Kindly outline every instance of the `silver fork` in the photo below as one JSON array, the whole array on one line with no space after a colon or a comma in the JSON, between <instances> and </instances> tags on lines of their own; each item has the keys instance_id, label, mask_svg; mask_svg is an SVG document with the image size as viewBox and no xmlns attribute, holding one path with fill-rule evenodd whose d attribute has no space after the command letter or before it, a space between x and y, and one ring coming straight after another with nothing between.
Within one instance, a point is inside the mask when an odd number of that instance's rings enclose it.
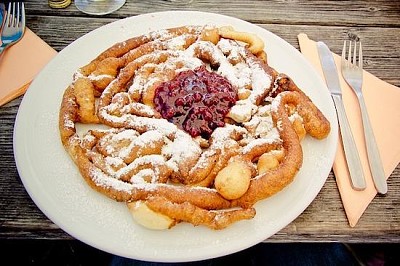
<instances>
[{"instance_id":1,"label":"silver fork","mask_svg":"<svg viewBox=\"0 0 400 266\"><path fill-rule=\"evenodd\" d=\"M361 41L359 44L358 55L358 66L357 63L357 41L354 42L354 50L352 54L352 42L349 40L348 56L346 60L346 41L344 41L341 60L342 74L345 80L355 93L358 99L361 112L368 158L369 165L376 189L379 193L384 194L387 192L387 184L379 152L370 122L365 103L362 91L363 73L363 62Z\"/></svg>"},{"instance_id":2,"label":"silver fork","mask_svg":"<svg viewBox=\"0 0 400 266\"><path fill-rule=\"evenodd\" d=\"M10 2L5 16L5 20L3 29L1 35L1 39L2 43L0 47L0 54L7 48L19 41L22 37L24 33L25 29L25 10L23 2Z\"/></svg>"}]
</instances>

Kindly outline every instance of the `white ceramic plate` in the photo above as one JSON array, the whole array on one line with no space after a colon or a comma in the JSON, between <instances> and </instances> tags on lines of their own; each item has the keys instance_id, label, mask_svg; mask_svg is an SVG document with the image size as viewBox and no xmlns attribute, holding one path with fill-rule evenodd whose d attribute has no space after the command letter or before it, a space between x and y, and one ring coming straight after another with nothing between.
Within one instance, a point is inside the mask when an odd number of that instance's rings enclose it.
<instances>
[{"instance_id":1,"label":"white ceramic plate","mask_svg":"<svg viewBox=\"0 0 400 266\"><path fill-rule=\"evenodd\" d=\"M180 262L201 260L230 254L255 245L281 230L303 212L314 199L324 184L331 168L337 145L337 124L334 106L324 82L296 49L280 38L262 28L235 18L210 13L173 11L147 14L120 20L97 29L73 42L56 56L35 79L24 97L17 116L14 134L14 150L17 167L24 186L35 203L45 215L63 230L75 238L101 250L121 256L142 260L162 262ZM239 222L224 230L214 231L202 226L195 227L190 224L179 224L170 230L160 231L153 231L142 228L133 221L125 205L114 201L93 190L86 184L60 142L58 126L58 114L63 92L72 80L72 76L76 69L86 64L107 48L117 42L154 30L190 24L195 25L207 24L220 25L231 25L239 31L253 32L265 40L269 62L274 68L289 75L309 96L323 112L331 122L332 130L328 138L321 141L308 138L303 141L304 153L304 164L293 183L276 195L256 204L257 215L254 219Z\"/></svg>"}]
</instances>

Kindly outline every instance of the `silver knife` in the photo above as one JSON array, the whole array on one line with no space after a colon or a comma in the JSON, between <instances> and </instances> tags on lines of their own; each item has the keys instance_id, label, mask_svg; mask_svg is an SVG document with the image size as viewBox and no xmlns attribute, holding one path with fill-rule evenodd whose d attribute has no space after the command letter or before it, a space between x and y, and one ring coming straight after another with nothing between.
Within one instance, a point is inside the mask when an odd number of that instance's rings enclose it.
<instances>
[{"instance_id":1,"label":"silver knife","mask_svg":"<svg viewBox=\"0 0 400 266\"><path fill-rule=\"evenodd\" d=\"M361 163L356 145L354 139L346 114L342 98L342 94L340 85L336 66L331 52L325 43L321 42L317 42L317 47L321 64L327 85L331 93L336 108L341 136L348 168L350 174L352 187L356 190L364 190L366 187L366 183Z\"/></svg>"}]
</instances>

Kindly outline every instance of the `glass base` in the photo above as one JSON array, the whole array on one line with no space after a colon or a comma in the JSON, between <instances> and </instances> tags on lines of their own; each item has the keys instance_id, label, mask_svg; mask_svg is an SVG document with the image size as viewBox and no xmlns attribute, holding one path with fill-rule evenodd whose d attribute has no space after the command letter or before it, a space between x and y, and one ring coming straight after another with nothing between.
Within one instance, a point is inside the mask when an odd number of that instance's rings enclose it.
<instances>
[{"instance_id":1,"label":"glass base","mask_svg":"<svg viewBox=\"0 0 400 266\"><path fill-rule=\"evenodd\" d=\"M75 0L75 6L81 11L87 14L94 15L103 15L111 13L117 10L123 6L125 4L126 0Z\"/></svg>"}]
</instances>

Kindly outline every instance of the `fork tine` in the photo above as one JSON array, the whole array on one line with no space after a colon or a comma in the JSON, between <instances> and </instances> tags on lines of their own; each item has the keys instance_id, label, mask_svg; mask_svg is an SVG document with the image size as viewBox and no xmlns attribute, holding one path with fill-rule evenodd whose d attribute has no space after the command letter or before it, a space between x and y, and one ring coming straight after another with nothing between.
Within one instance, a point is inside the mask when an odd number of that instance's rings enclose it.
<instances>
[{"instance_id":1,"label":"fork tine","mask_svg":"<svg viewBox=\"0 0 400 266\"><path fill-rule=\"evenodd\" d=\"M21 26L24 27L25 23L25 12L24 3L22 2L9 2L5 21L5 25L13 27L17 27Z\"/></svg>"},{"instance_id":2,"label":"fork tine","mask_svg":"<svg viewBox=\"0 0 400 266\"><path fill-rule=\"evenodd\" d=\"M5 26L9 26L10 24L10 19L11 13L10 15L11 11L11 2L9 2L8 6L6 19L5 22Z\"/></svg>"},{"instance_id":3,"label":"fork tine","mask_svg":"<svg viewBox=\"0 0 400 266\"><path fill-rule=\"evenodd\" d=\"M15 12L15 2L9 2L8 8L7 10L6 25L13 27L15 24L16 19Z\"/></svg>"},{"instance_id":4,"label":"fork tine","mask_svg":"<svg viewBox=\"0 0 400 266\"><path fill-rule=\"evenodd\" d=\"M347 43L345 39L342 50L341 63L343 66L347 66L346 53L346 43Z\"/></svg>"},{"instance_id":5,"label":"fork tine","mask_svg":"<svg viewBox=\"0 0 400 266\"><path fill-rule=\"evenodd\" d=\"M15 17L15 25L17 28L20 20L20 4L18 1L17 4L16 11L17 13Z\"/></svg>"},{"instance_id":6,"label":"fork tine","mask_svg":"<svg viewBox=\"0 0 400 266\"><path fill-rule=\"evenodd\" d=\"M347 43L347 41L344 41L343 45L342 56L342 65L346 66L344 67L349 67L349 63L350 64L346 57Z\"/></svg>"},{"instance_id":7,"label":"fork tine","mask_svg":"<svg viewBox=\"0 0 400 266\"><path fill-rule=\"evenodd\" d=\"M359 47L359 68L362 69L363 67L363 62L362 47L361 42L360 40Z\"/></svg>"},{"instance_id":8,"label":"fork tine","mask_svg":"<svg viewBox=\"0 0 400 266\"><path fill-rule=\"evenodd\" d=\"M17 22L17 18L15 12L16 14L16 9L15 4L17 3L13 2L12 5L12 9L11 22L11 26L15 27L13 26L15 26Z\"/></svg>"},{"instance_id":9,"label":"fork tine","mask_svg":"<svg viewBox=\"0 0 400 266\"><path fill-rule=\"evenodd\" d=\"M22 37L25 31L25 11L23 2L8 2L8 8L5 15L5 19L3 27L1 34L2 42L0 48L0 54L2 54L4 50L19 41Z\"/></svg>"},{"instance_id":10,"label":"fork tine","mask_svg":"<svg viewBox=\"0 0 400 266\"><path fill-rule=\"evenodd\" d=\"M352 43L350 40L349 42L348 55L347 60L349 65L351 65L352 49L351 51Z\"/></svg>"},{"instance_id":11,"label":"fork tine","mask_svg":"<svg viewBox=\"0 0 400 266\"><path fill-rule=\"evenodd\" d=\"M22 16L21 23L22 25L20 26L25 27L25 5L23 1L21 4L22 12ZM361 46L361 43L360 44Z\"/></svg>"},{"instance_id":12,"label":"fork tine","mask_svg":"<svg viewBox=\"0 0 400 266\"><path fill-rule=\"evenodd\" d=\"M17 22L17 26L18 26L20 19L21 21L21 14L22 16L21 11L22 6L20 2L18 2L17 5L17 18L18 18Z\"/></svg>"},{"instance_id":13,"label":"fork tine","mask_svg":"<svg viewBox=\"0 0 400 266\"><path fill-rule=\"evenodd\" d=\"M353 56L353 60L352 62L353 66L356 66L357 54L357 41L354 41L354 49Z\"/></svg>"}]
</instances>

